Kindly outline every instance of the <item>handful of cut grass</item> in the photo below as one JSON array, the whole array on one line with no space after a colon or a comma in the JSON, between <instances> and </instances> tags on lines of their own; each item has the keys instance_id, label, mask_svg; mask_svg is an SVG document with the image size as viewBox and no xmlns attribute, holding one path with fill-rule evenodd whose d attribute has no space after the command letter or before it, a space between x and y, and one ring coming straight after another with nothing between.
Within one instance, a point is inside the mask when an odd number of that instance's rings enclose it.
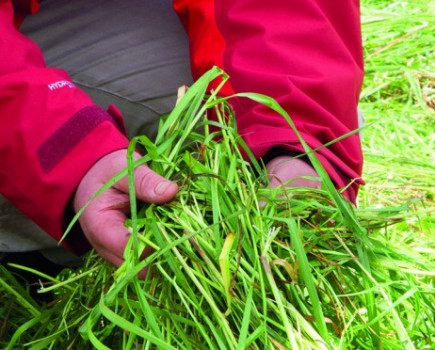
<instances>
[{"instance_id":1,"label":"handful of cut grass","mask_svg":"<svg viewBox=\"0 0 435 350\"><path fill-rule=\"evenodd\" d=\"M207 84L219 77L228 79L215 67L195 83L162 124L155 143L143 136L135 138L129 147L129 168L105 187L127 174L132 179L135 165L147 162L159 173L178 182L180 191L175 200L165 205L146 205L140 208L132 200L130 226L132 235L125 251L125 262L117 271L94 255L88 258L85 266L75 271L66 271L40 291L55 293L55 301L41 308L23 294L13 277L3 269L3 282L12 285L13 304L26 307L9 316L6 348L11 349L18 345L35 349L241 349L308 349L355 348L422 349L431 347L434 327L433 260L423 252L401 251L372 231L407 217L407 206L397 208L355 210L339 194L309 147L301 141L323 184L322 190L295 188L267 188L267 179L261 166L255 159L245 161L240 150L250 153L235 129L232 113L225 101L214 93L206 95ZM262 95L240 94L265 104L283 115L293 128L291 120L275 101ZM146 156L134 163L132 153L138 143L146 148ZM155 251L143 261L139 258L144 248L150 246ZM145 280L139 280L136 274L146 266L150 268ZM215 122L205 118L210 108L217 117ZM130 181L130 197L134 198L134 182ZM262 209L259 200L266 203Z\"/></svg>"}]
</instances>

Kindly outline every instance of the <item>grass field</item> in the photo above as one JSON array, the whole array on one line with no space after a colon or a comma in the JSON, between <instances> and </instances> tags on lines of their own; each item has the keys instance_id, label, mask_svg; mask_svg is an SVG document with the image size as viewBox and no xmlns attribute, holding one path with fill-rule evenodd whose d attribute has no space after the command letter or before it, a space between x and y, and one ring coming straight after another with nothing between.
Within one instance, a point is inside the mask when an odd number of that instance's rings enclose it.
<instances>
[{"instance_id":1,"label":"grass field","mask_svg":"<svg viewBox=\"0 0 435 350\"><path fill-rule=\"evenodd\" d=\"M425 201L428 212L433 209L435 151L434 120L435 79L434 34L435 2L378 1L363 1L363 35L365 51L365 82L360 105L369 125L364 132L363 143L365 158L365 168L364 177L367 183L360 196L360 206L384 205L396 204L414 198L420 198ZM423 215L430 219L430 215Z\"/></svg>"},{"instance_id":2,"label":"grass field","mask_svg":"<svg viewBox=\"0 0 435 350\"><path fill-rule=\"evenodd\" d=\"M131 250L126 253L126 265L117 271L94 256L89 258L85 267L75 272L65 271L44 289L55 293L56 301L44 306L37 305L4 269L0 270L0 295L4 301L0 306L0 348L65 349L155 349L200 349L289 349L435 349L435 133L435 1L398 2L367 0L362 2L363 14L362 19L366 73L360 106L366 120L362 138L365 157L364 178L367 184L360 192L358 209L354 211L329 188L318 191L290 190L284 198L257 188L250 167L230 155L237 152L237 136L228 129L219 146L207 134L189 133L181 118L193 111L180 108L179 119L175 114L155 145L143 139L157 170L180 178L183 185L181 193L174 205L139 210L130 223L138 241L131 240ZM145 264L138 261L137 253L146 244L152 244L157 250L149 259L158 271L143 283L133 276ZM205 146L192 153L182 145L186 134L190 143ZM272 198L263 211L255 204L265 193ZM201 95L191 97L187 104L200 110ZM165 144L172 136L179 142L172 153ZM181 132L173 130L173 123L179 123ZM321 168L316 168L327 184Z\"/></svg>"},{"instance_id":3,"label":"grass field","mask_svg":"<svg viewBox=\"0 0 435 350\"><path fill-rule=\"evenodd\" d=\"M363 146L365 158L364 178L367 184L360 193L359 202L360 207L377 207L398 205L409 202L412 209L403 221L378 232L379 239L387 241L411 259L401 268L413 270L418 279L431 288L432 300L427 305L433 318L435 307L433 296L434 276L433 270L428 270L425 278L415 264L422 256L433 263L435 254L435 132L435 48L433 44L435 37L435 1L363 1L363 36L365 51L365 82L361 98L360 107L366 117L367 127L363 133ZM427 335L427 342L416 346L416 348L435 348L435 330L433 327ZM413 317L419 308L414 304L411 311L405 317Z\"/></svg>"}]
</instances>

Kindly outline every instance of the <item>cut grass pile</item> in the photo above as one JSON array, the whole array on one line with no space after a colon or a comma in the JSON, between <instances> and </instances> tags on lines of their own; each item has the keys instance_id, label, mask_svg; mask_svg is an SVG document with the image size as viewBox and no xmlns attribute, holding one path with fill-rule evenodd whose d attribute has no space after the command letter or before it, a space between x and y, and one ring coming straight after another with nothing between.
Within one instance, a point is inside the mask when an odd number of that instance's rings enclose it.
<instances>
[{"instance_id":1,"label":"cut grass pile","mask_svg":"<svg viewBox=\"0 0 435 350\"><path fill-rule=\"evenodd\" d=\"M409 16L399 19L405 5L398 2L377 8L383 1L370 2L363 23L366 40L367 74L361 107L368 121L363 140L366 157L366 189L360 194L360 208L354 209L338 194L316 158L305 148L324 184L321 190L290 188L268 189L261 163L244 161L239 150L244 146L234 127L233 118L224 101L213 95L205 98L207 83L221 73L217 68L204 75L189 91L161 126L155 143L141 136L130 145L130 156L137 142L146 147L147 154L140 162L149 162L155 170L177 181L181 188L176 200L167 205L138 207L133 201L131 219L128 223L132 233L123 266L116 270L92 254L81 269L64 271L40 291L54 293L54 302L43 306L36 304L8 271L1 266L0 293L4 300L0 308L0 348L65 349L95 348L100 349L245 349L319 349L340 348L430 349L434 347L435 321L433 195L434 172L433 149L433 114L433 73L427 41L435 36L429 28L435 25L434 17L419 13L412 4L408 4ZM264 96L246 94L247 98L253 98L286 115L274 101ZM145 282L138 280L135 274L146 265L152 266ZM142 262L138 257L145 246L152 246L156 251ZM205 117L206 108L214 109L219 121L210 123ZM133 160L129 158L129 169L124 175L132 176ZM266 202L265 208L259 208L258 201ZM226 124L221 117L231 115Z\"/></svg>"}]
</instances>

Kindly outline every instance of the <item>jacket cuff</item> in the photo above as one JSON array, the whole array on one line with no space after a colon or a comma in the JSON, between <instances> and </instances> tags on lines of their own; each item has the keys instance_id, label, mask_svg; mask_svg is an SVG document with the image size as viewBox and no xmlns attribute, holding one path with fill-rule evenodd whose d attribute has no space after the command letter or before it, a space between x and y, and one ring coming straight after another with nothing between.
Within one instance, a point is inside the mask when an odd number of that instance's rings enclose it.
<instances>
[{"instance_id":1,"label":"jacket cuff","mask_svg":"<svg viewBox=\"0 0 435 350\"><path fill-rule=\"evenodd\" d=\"M68 204L69 204L78 185L85 174L98 160L108 154L117 150L127 148L129 142L123 131L123 126L119 125L120 116L113 107L108 110L111 114L96 105L86 107L80 110L50 136L37 150L37 156L42 172L42 180L41 189L44 194L41 205L46 209L33 214L33 220L51 236L59 241L63 235L65 228L74 214ZM78 223L61 244L72 252L79 255L89 250L90 246L83 234Z\"/></svg>"}]
</instances>

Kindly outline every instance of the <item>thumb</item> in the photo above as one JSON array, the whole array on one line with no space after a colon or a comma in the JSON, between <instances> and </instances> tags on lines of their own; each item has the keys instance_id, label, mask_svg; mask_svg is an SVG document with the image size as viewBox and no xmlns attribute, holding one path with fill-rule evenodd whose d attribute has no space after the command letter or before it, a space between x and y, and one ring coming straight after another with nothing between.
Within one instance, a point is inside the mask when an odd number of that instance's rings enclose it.
<instances>
[{"instance_id":1,"label":"thumb","mask_svg":"<svg viewBox=\"0 0 435 350\"><path fill-rule=\"evenodd\" d=\"M170 201L175 196L178 191L178 187L177 184L161 176L153 171L147 165L141 165L134 170L134 181L136 196L139 200L149 203L161 204ZM113 186L120 191L128 193L129 189L128 178L126 176Z\"/></svg>"}]
</instances>

